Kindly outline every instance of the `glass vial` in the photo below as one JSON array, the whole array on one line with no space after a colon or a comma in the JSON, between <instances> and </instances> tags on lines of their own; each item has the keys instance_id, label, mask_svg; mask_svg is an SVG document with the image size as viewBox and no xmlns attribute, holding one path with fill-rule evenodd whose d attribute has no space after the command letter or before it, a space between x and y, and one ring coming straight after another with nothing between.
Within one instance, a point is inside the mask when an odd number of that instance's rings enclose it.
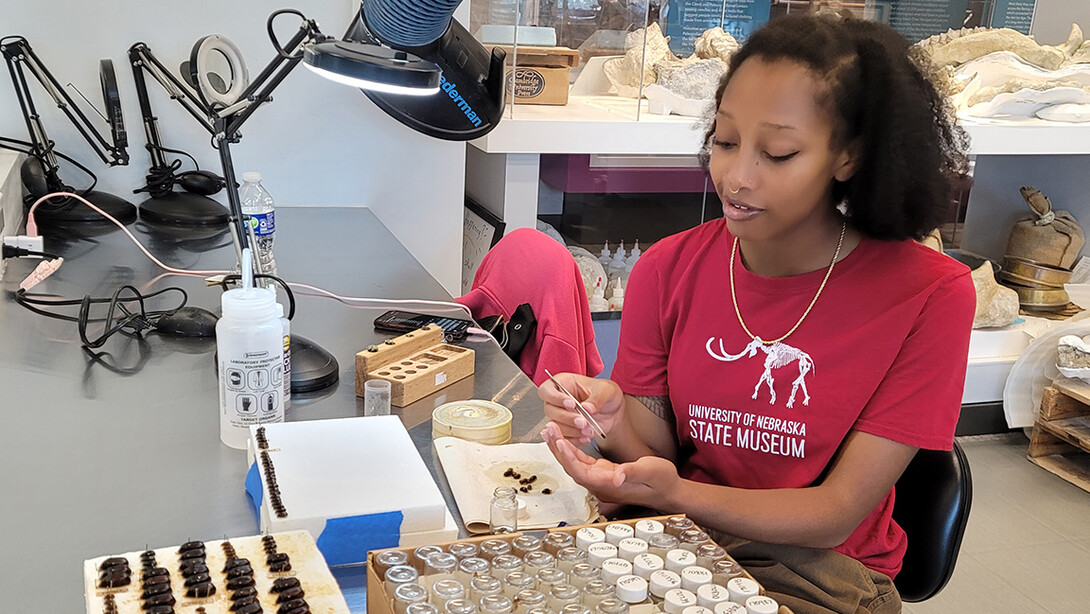
<instances>
[{"instance_id":1,"label":"glass vial","mask_svg":"<svg viewBox=\"0 0 1090 614\"><path fill-rule=\"evenodd\" d=\"M695 593L700 586L706 585L712 583L713 575L711 571L705 568L694 565L684 568L680 573L682 584L682 588Z\"/></svg>"},{"instance_id":2,"label":"glass vial","mask_svg":"<svg viewBox=\"0 0 1090 614\"><path fill-rule=\"evenodd\" d=\"M440 608L433 604L428 602L421 602L409 605L406 610L406 614L441 614Z\"/></svg>"},{"instance_id":3,"label":"glass vial","mask_svg":"<svg viewBox=\"0 0 1090 614\"><path fill-rule=\"evenodd\" d=\"M728 556L726 550L713 542L703 544L697 548L696 554L697 556L697 565L710 569L712 569L716 562L724 559Z\"/></svg>"},{"instance_id":4,"label":"glass vial","mask_svg":"<svg viewBox=\"0 0 1090 614\"><path fill-rule=\"evenodd\" d=\"M691 592L684 589L679 588L667 591L664 596L663 609L666 614L682 614L683 610L688 607L698 605L696 595Z\"/></svg>"},{"instance_id":5,"label":"glass vial","mask_svg":"<svg viewBox=\"0 0 1090 614\"><path fill-rule=\"evenodd\" d=\"M585 527L580 529L576 533L576 547L582 550L587 550L592 544L604 542L606 541L605 533L600 529L592 527Z\"/></svg>"},{"instance_id":6,"label":"glass vial","mask_svg":"<svg viewBox=\"0 0 1090 614\"><path fill-rule=\"evenodd\" d=\"M586 562L588 559L586 552L580 550L574 547L565 547L556 552L556 566L563 571L570 572L573 566L577 564Z\"/></svg>"},{"instance_id":7,"label":"glass vial","mask_svg":"<svg viewBox=\"0 0 1090 614\"><path fill-rule=\"evenodd\" d=\"M537 571L548 568L552 568L556 566L556 560L553 555L543 550L535 550L527 553L523 558L524 567L528 573L537 573Z\"/></svg>"},{"instance_id":8,"label":"glass vial","mask_svg":"<svg viewBox=\"0 0 1090 614\"><path fill-rule=\"evenodd\" d=\"M547 601L547 596L543 593L534 589L524 589L519 591L513 599L516 604L516 614L526 614L531 610L538 608L546 607Z\"/></svg>"},{"instance_id":9,"label":"glass vial","mask_svg":"<svg viewBox=\"0 0 1090 614\"><path fill-rule=\"evenodd\" d=\"M394 595L396 589L398 585L417 582L419 578L418 572L412 567L405 565L397 565L387 570L384 579L384 583L387 595Z\"/></svg>"},{"instance_id":10,"label":"glass vial","mask_svg":"<svg viewBox=\"0 0 1090 614\"><path fill-rule=\"evenodd\" d=\"M457 558L452 554L440 551L438 552L432 552L427 558L424 564L424 571L423 575L432 582L443 579L451 579L455 577L455 573L458 562Z\"/></svg>"},{"instance_id":11,"label":"glass vial","mask_svg":"<svg viewBox=\"0 0 1090 614\"><path fill-rule=\"evenodd\" d=\"M745 576L741 566L731 559L727 558L715 562L712 566L713 578L713 583L726 586L730 579L737 577Z\"/></svg>"},{"instance_id":12,"label":"glass vial","mask_svg":"<svg viewBox=\"0 0 1090 614\"><path fill-rule=\"evenodd\" d=\"M466 596L466 590L463 584L453 579L442 579L432 583L430 593L430 598L436 605L441 607L445 605L448 601L456 599L464 599Z\"/></svg>"},{"instance_id":13,"label":"glass vial","mask_svg":"<svg viewBox=\"0 0 1090 614\"><path fill-rule=\"evenodd\" d=\"M538 570L535 575L537 589L547 594L553 585L568 584L567 575L557 568L550 567Z\"/></svg>"},{"instance_id":14,"label":"glass vial","mask_svg":"<svg viewBox=\"0 0 1090 614\"><path fill-rule=\"evenodd\" d=\"M480 549L478 545L474 543L464 542L454 542L447 547L448 551L460 560L472 557L476 557L480 555Z\"/></svg>"},{"instance_id":15,"label":"glass vial","mask_svg":"<svg viewBox=\"0 0 1090 614\"><path fill-rule=\"evenodd\" d=\"M521 535L512 540L513 555L523 558L530 552L542 549L542 540L537 537L529 535Z\"/></svg>"},{"instance_id":16,"label":"glass vial","mask_svg":"<svg viewBox=\"0 0 1090 614\"><path fill-rule=\"evenodd\" d=\"M683 516L669 517L665 524L665 532L678 537L685 530L691 529L695 527L695 523L691 520Z\"/></svg>"},{"instance_id":17,"label":"glass vial","mask_svg":"<svg viewBox=\"0 0 1090 614\"><path fill-rule=\"evenodd\" d=\"M648 540L649 552L657 555L665 559L667 553L671 550L678 549L680 542L676 536L664 533L651 536Z\"/></svg>"},{"instance_id":18,"label":"glass vial","mask_svg":"<svg viewBox=\"0 0 1090 614\"><path fill-rule=\"evenodd\" d=\"M421 585L417 583L404 583L396 586L393 598L395 614L406 614L406 610L409 605L416 603L426 602L428 598L428 591Z\"/></svg>"},{"instance_id":19,"label":"glass vial","mask_svg":"<svg viewBox=\"0 0 1090 614\"><path fill-rule=\"evenodd\" d=\"M773 599L766 596L756 596L747 598L745 605L747 614L777 614L780 605Z\"/></svg>"},{"instance_id":20,"label":"glass vial","mask_svg":"<svg viewBox=\"0 0 1090 614\"><path fill-rule=\"evenodd\" d=\"M598 603L595 610L596 614L629 614L629 609L628 604L621 600L616 598L608 598Z\"/></svg>"},{"instance_id":21,"label":"glass vial","mask_svg":"<svg viewBox=\"0 0 1090 614\"><path fill-rule=\"evenodd\" d=\"M492 534L509 534L517 531L518 506L515 489L507 487L495 488L490 506L489 529Z\"/></svg>"},{"instance_id":22,"label":"glass vial","mask_svg":"<svg viewBox=\"0 0 1090 614\"><path fill-rule=\"evenodd\" d=\"M698 587L696 591L698 605L712 609L719 603L730 600L729 592L725 586L714 584L705 584Z\"/></svg>"},{"instance_id":23,"label":"glass vial","mask_svg":"<svg viewBox=\"0 0 1090 614\"><path fill-rule=\"evenodd\" d=\"M503 589L501 581L491 576L477 576L472 578L469 584L469 598L476 603L480 603L483 598L490 595L499 595L503 596Z\"/></svg>"},{"instance_id":24,"label":"glass vial","mask_svg":"<svg viewBox=\"0 0 1090 614\"><path fill-rule=\"evenodd\" d=\"M613 523L606 525L605 530L606 542L615 545L619 545L620 541L627 538L634 537L634 530L632 526L620 523Z\"/></svg>"},{"instance_id":25,"label":"glass vial","mask_svg":"<svg viewBox=\"0 0 1090 614\"><path fill-rule=\"evenodd\" d=\"M575 539L572 534L559 531L555 531L546 535L543 539L543 549L554 556L558 554L560 550L575 546Z\"/></svg>"},{"instance_id":26,"label":"glass vial","mask_svg":"<svg viewBox=\"0 0 1090 614\"><path fill-rule=\"evenodd\" d=\"M583 604L591 608L595 608L597 604L606 599L614 597L615 594L613 586L601 580L594 580L587 583L582 590L582 600Z\"/></svg>"},{"instance_id":27,"label":"glass vial","mask_svg":"<svg viewBox=\"0 0 1090 614\"><path fill-rule=\"evenodd\" d=\"M500 539L490 539L481 542L479 548L479 556L487 560L491 561L496 557L502 555L509 555L512 551L511 545L508 541Z\"/></svg>"},{"instance_id":28,"label":"glass vial","mask_svg":"<svg viewBox=\"0 0 1090 614\"><path fill-rule=\"evenodd\" d=\"M444 607L445 614L478 614L479 609L476 603L468 599L453 599L455 600L448 601Z\"/></svg>"},{"instance_id":29,"label":"glass vial","mask_svg":"<svg viewBox=\"0 0 1090 614\"><path fill-rule=\"evenodd\" d=\"M478 557L470 557L457 562L457 570L454 577L465 585L469 585L473 578L483 576L491 576L491 564L485 559Z\"/></svg>"},{"instance_id":30,"label":"glass vial","mask_svg":"<svg viewBox=\"0 0 1090 614\"><path fill-rule=\"evenodd\" d=\"M428 545L418 547L413 550L413 554L411 558L411 565L421 574L425 572L427 558L431 555L437 553L442 553L443 551L440 547L432 545Z\"/></svg>"},{"instance_id":31,"label":"glass vial","mask_svg":"<svg viewBox=\"0 0 1090 614\"><path fill-rule=\"evenodd\" d=\"M703 545L711 542L710 537L702 530L694 528L682 532L679 536L680 544L680 548L691 551L695 554L698 548Z\"/></svg>"},{"instance_id":32,"label":"glass vial","mask_svg":"<svg viewBox=\"0 0 1090 614\"><path fill-rule=\"evenodd\" d=\"M730 600L740 604L745 602L749 597L757 596L759 592L759 586L755 581L745 577L737 577L728 581L727 586L730 596Z\"/></svg>"},{"instance_id":33,"label":"glass vial","mask_svg":"<svg viewBox=\"0 0 1090 614\"><path fill-rule=\"evenodd\" d=\"M564 584L557 584L551 587L548 596L548 603L551 608L555 610L560 610L567 605L580 603L581 599L581 590L570 584L562 583Z\"/></svg>"},{"instance_id":34,"label":"glass vial","mask_svg":"<svg viewBox=\"0 0 1090 614\"><path fill-rule=\"evenodd\" d=\"M636 522L633 527L635 533L635 537L648 541L652 535L660 534L664 533L665 528L663 524L656 520L648 519Z\"/></svg>"},{"instance_id":35,"label":"glass vial","mask_svg":"<svg viewBox=\"0 0 1090 614\"><path fill-rule=\"evenodd\" d=\"M530 589L536 589L536 577L522 571L515 571L507 574L502 581L504 594L513 599L522 591ZM521 602L516 599L517 610ZM537 607L536 605L529 607Z\"/></svg>"},{"instance_id":36,"label":"glass vial","mask_svg":"<svg viewBox=\"0 0 1090 614\"><path fill-rule=\"evenodd\" d=\"M409 565L409 556L407 552L400 550L387 550L377 554L374 558L376 571L379 577L384 578L386 571L395 566L400 565Z\"/></svg>"},{"instance_id":37,"label":"glass vial","mask_svg":"<svg viewBox=\"0 0 1090 614\"><path fill-rule=\"evenodd\" d=\"M482 614L512 614L514 610L514 603L510 598L501 593L496 593L483 596L480 601L480 610Z\"/></svg>"},{"instance_id":38,"label":"glass vial","mask_svg":"<svg viewBox=\"0 0 1090 614\"><path fill-rule=\"evenodd\" d=\"M580 603L581 604L570 604L558 611L558 614L593 614L593 610Z\"/></svg>"},{"instance_id":39,"label":"glass vial","mask_svg":"<svg viewBox=\"0 0 1090 614\"><path fill-rule=\"evenodd\" d=\"M491 572L494 577L498 579L503 579L508 574L514 571L523 571L524 568L522 559L511 554L502 554L493 558L491 562Z\"/></svg>"},{"instance_id":40,"label":"glass vial","mask_svg":"<svg viewBox=\"0 0 1090 614\"><path fill-rule=\"evenodd\" d=\"M569 573L569 583L570 583L582 589L591 581L601 579L601 573L600 568L593 566L588 563L578 563L573 565Z\"/></svg>"}]
</instances>

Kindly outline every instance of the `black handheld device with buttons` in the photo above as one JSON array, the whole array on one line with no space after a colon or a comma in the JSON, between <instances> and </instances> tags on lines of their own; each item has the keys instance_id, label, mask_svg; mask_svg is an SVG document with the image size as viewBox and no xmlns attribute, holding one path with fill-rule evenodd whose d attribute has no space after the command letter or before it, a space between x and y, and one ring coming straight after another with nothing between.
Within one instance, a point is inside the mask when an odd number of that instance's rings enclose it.
<instances>
[{"instance_id":1,"label":"black handheld device with buttons","mask_svg":"<svg viewBox=\"0 0 1090 614\"><path fill-rule=\"evenodd\" d=\"M383 331L401 333L410 332L421 328L429 324L437 324L443 331L445 336L453 340L460 340L466 336L468 327L474 324L468 320L401 311L391 310L381 315L374 320L375 329Z\"/></svg>"}]
</instances>

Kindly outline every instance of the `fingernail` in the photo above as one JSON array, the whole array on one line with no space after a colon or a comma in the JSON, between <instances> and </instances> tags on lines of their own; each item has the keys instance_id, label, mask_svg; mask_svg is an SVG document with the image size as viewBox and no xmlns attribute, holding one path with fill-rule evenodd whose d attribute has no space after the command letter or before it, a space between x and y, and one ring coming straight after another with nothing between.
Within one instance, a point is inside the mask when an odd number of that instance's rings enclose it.
<instances>
[{"instance_id":1,"label":"fingernail","mask_svg":"<svg viewBox=\"0 0 1090 614\"><path fill-rule=\"evenodd\" d=\"M547 428L540 430L540 436L544 439L546 439L548 435L548 430Z\"/></svg>"}]
</instances>

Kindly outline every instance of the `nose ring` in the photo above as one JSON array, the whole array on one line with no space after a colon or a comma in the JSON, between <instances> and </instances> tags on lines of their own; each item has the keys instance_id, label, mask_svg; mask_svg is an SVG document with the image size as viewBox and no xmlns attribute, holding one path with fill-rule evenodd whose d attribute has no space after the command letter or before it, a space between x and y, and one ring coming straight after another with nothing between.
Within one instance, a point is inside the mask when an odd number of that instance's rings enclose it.
<instances>
[{"instance_id":1,"label":"nose ring","mask_svg":"<svg viewBox=\"0 0 1090 614\"><path fill-rule=\"evenodd\" d=\"M740 188L737 190L733 190L728 187L728 191L733 194L737 194L739 193L741 188Z\"/></svg>"}]
</instances>

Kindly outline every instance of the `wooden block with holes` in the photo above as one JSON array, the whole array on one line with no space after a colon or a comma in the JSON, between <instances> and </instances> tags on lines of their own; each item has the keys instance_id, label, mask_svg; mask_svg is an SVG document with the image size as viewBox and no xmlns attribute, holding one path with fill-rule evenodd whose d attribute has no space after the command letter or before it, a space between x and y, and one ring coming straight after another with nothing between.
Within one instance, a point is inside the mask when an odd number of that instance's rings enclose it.
<instances>
[{"instance_id":1,"label":"wooden block with holes","mask_svg":"<svg viewBox=\"0 0 1090 614\"><path fill-rule=\"evenodd\" d=\"M1027 457L1032 462L1085 490L1090 491L1090 384L1082 380L1060 377L1044 390L1039 415L1033 427Z\"/></svg>"},{"instance_id":2,"label":"wooden block with holes","mask_svg":"<svg viewBox=\"0 0 1090 614\"><path fill-rule=\"evenodd\" d=\"M448 385L474 373L474 350L443 343L443 333L441 328L433 324L367 348L356 354L356 370L355 387L357 396L364 397L364 383L370 379L383 379L391 382L391 405L398 407L404 407Z\"/></svg>"}]
</instances>

